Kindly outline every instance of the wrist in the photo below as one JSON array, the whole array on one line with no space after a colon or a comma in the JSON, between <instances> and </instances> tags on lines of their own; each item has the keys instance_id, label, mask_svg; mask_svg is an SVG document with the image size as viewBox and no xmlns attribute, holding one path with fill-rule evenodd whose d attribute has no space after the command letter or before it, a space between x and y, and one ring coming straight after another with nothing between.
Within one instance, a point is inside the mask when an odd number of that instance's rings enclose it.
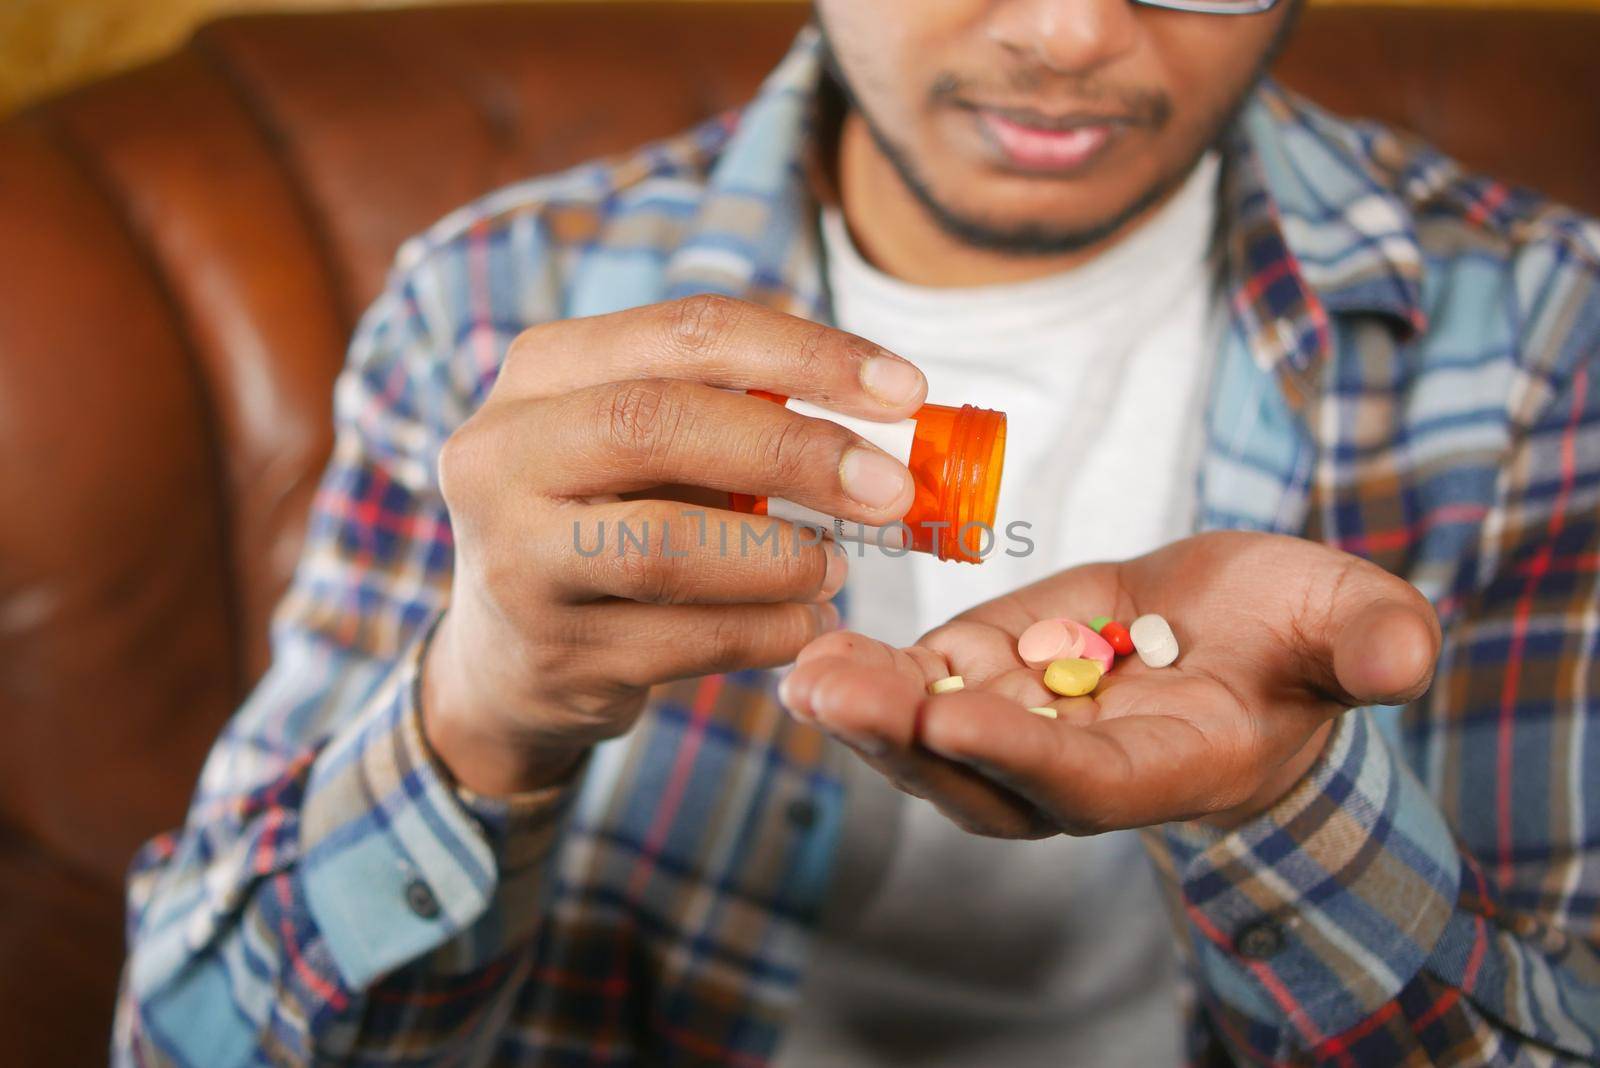
<instances>
[{"instance_id":1,"label":"wrist","mask_svg":"<svg viewBox=\"0 0 1600 1068\"><path fill-rule=\"evenodd\" d=\"M1202 818L1199 822L1223 831L1231 831L1260 816L1275 806L1301 783L1322 757L1337 721L1330 720L1320 725L1303 746L1292 756L1270 774L1265 782L1244 803Z\"/></svg>"},{"instance_id":2,"label":"wrist","mask_svg":"<svg viewBox=\"0 0 1600 1068\"><path fill-rule=\"evenodd\" d=\"M510 701L484 701L474 681L484 678L459 656L458 628L448 610L434 629L422 654L417 692L423 737L434 755L457 784L485 797L503 797L540 790L565 782L581 762L588 746L554 743L505 718Z\"/></svg>"}]
</instances>

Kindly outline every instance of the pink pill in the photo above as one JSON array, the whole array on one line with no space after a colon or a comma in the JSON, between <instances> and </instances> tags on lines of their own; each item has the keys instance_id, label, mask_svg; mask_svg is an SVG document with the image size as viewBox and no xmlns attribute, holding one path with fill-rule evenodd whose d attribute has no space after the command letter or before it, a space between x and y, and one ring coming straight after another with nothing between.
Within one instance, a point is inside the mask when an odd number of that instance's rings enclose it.
<instances>
[{"instance_id":1,"label":"pink pill","mask_svg":"<svg viewBox=\"0 0 1600 1068\"><path fill-rule=\"evenodd\" d=\"M1069 620L1059 619L1050 619L1037 622L1026 629L1018 640L1018 655L1030 668L1043 669L1054 660L1078 657L1084 644L1083 633L1087 630Z\"/></svg>"},{"instance_id":2,"label":"pink pill","mask_svg":"<svg viewBox=\"0 0 1600 1068\"><path fill-rule=\"evenodd\" d=\"M1082 658L1096 661L1104 672L1109 672L1114 662L1116 654L1112 645L1102 636L1083 624L1073 623L1083 637L1081 651L1075 655Z\"/></svg>"}]
</instances>

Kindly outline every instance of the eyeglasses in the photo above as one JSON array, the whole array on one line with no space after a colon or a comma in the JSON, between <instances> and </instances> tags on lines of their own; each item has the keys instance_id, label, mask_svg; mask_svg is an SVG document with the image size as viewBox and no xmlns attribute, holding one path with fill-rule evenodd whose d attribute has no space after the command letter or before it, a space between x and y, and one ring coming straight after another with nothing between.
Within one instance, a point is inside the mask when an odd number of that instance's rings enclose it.
<instances>
[{"instance_id":1,"label":"eyeglasses","mask_svg":"<svg viewBox=\"0 0 1600 1068\"><path fill-rule=\"evenodd\" d=\"M1264 12L1276 6L1280 0L1134 0L1134 2L1155 7L1187 12L1223 15L1235 15L1252 14Z\"/></svg>"}]
</instances>

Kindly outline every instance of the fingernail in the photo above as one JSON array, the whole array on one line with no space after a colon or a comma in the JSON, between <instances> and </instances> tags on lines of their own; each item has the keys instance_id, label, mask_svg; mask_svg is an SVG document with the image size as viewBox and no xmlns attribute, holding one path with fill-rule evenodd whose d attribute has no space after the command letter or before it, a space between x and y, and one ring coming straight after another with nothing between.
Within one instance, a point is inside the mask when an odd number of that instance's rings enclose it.
<instances>
[{"instance_id":1,"label":"fingernail","mask_svg":"<svg viewBox=\"0 0 1600 1068\"><path fill-rule=\"evenodd\" d=\"M826 601L836 595L845 583L848 573L848 563L845 554L830 544L825 542L824 549L827 555L826 572L817 598Z\"/></svg>"},{"instance_id":2,"label":"fingernail","mask_svg":"<svg viewBox=\"0 0 1600 1068\"><path fill-rule=\"evenodd\" d=\"M843 489L855 501L872 508L885 508L901 498L909 474L905 467L885 454L868 448L855 447L846 451L840 466L840 476Z\"/></svg>"},{"instance_id":3,"label":"fingernail","mask_svg":"<svg viewBox=\"0 0 1600 1068\"><path fill-rule=\"evenodd\" d=\"M897 407L911 403L923 388L923 377L920 371L908 362L891 356L875 356L861 364L860 381L865 389L886 406Z\"/></svg>"},{"instance_id":4,"label":"fingernail","mask_svg":"<svg viewBox=\"0 0 1600 1068\"><path fill-rule=\"evenodd\" d=\"M819 629L820 633L827 633L837 629L840 625L840 617L837 607L831 603L825 602L813 606L817 613Z\"/></svg>"}]
</instances>

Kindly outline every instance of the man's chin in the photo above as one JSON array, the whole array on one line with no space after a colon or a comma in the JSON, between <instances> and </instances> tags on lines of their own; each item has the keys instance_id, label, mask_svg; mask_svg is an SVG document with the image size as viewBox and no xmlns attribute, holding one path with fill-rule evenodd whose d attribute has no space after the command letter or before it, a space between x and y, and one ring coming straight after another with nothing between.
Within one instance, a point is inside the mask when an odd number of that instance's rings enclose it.
<instances>
[{"instance_id":1,"label":"man's chin","mask_svg":"<svg viewBox=\"0 0 1600 1068\"><path fill-rule=\"evenodd\" d=\"M1019 211L1015 198L999 201L990 207L970 203L928 202L924 201L945 234L973 247L1018 256L1057 256L1081 252L1099 246L1117 234L1137 212L1122 204L1100 212L1087 212L1079 204L1069 213L1052 204L1053 210Z\"/></svg>"}]
</instances>

